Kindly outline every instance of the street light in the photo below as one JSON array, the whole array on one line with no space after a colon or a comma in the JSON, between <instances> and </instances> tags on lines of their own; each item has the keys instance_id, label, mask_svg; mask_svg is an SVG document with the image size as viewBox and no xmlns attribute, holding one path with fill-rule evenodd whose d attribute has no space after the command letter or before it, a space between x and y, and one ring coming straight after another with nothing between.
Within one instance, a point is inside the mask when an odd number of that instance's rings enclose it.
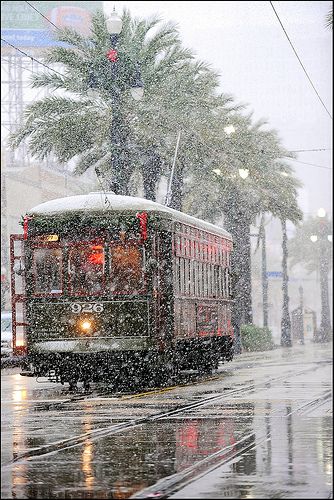
<instances>
[{"instance_id":1,"label":"street light","mask_svg":"<svg viewBox=\"0 0 334 500\"><path fill-rule=\"evenodd\" d=\"M114 9L110 16L106 21L107 30L110 36L110 40L112 47L107 54L107 58L113 63L112 67L114 71L114 77L116 76L118 61L118 55L117 51L118 39L119 39L118 35L121 33L123 24L122 20L117 14ZM140 68L138 61L135 64L135 68L132 76L129 82L131 96L136 100L140 100L144 94L144 87L143 83L141 79ZM118 95L115 92L114 95Z\"/></svg>"},{"instance_id":2,"label":"street light","mask_svg":"<svg viewBox=\"0 0 334 500\"><path fill-rule=\"evenodd\" d=\"M119 35L122 30L122 24L123 26L122 20L117 14L114 7L113 11L107 20L106 19L107 30L110 35Z\"/></svg>"},{"instance_id":3,"label":"street light","mask_svg":"<svg viewBox=\"0 0 334 500\"><path fill-rule=\"evenodd\" d=\"M241 169L238 169L239 176L243 179L245 179L247 178L249 174L249 170L248 169L244 169L240 168ZM221 169L217 168L215 169L213 169L212 172L213 172L218 176L222 176L222 172ZM232 176L235 177L236 177L236 175Z\"/></svg>"},{"instance_id":4,"label":"street light","mask_svg":"<svg viewBox=\"0 0 334 500\"><path fill-rule=\"evenodd\" d=\"M113 82L111 94L112 110L112 120L110 132L110 136L112 147L111 159L113 182L111 189L117 194L122 194L122 187L121 176L122 170L120 167L120 156L124 149L124 136L122 132L123 125L121 116L120 89L117 84L117 76L120 63L117 50L119 38L123 25L122 19L117 14L114 7L112 14L106 20L106 27L109 34L111 47L106 54L107 59L110 61L112 78ZM141 79L140 66L137 60L132 75L127 83L131 94L134 100L138 101L144 96L144 86ZM89 75L89 83L90 91L88 91L89 97L94 97L92 90L97 89L98 85L98 81L92 69Z\"/></svg>"},{"instance_id":5,"label":"street light","mask_svg":"<svg viewBox=\"0 0 334 500\"><path fill-rule=\"evenodd\" d=\"M240 168L238 171L240 176L242 179L246 179L247 178L249 174L249 170L248 169L244 169Z\"/></svg>"},{"instance_id":6,"label":"street light","mask_svg":"<svg viewBox=\"0 0 334 500\"><path fill-rule=\"evenodd\" d=\"M326 210L323 208L319 208L317 212L318 217L321 218L325 218L326 216Z\"/></svg>"},{"instance_id":7,"label":"street light","mask_svg":"<svg viewBox=\"0 0 334 500\"><path fill-rule=\"evenodd\" d=\"M317 212L318 220L318 234L312 234L309 239L314 243L318 242L318 249L320 285L321 307L321 319L319 333L316 341L321 342L327 342L330 340L331 330L329 302L328 283L329 264L328 253L328 247L330 242L332 242L332 234L325 234L328 232L327 228L327 223L326 210L320 207Z\"/></svg>"},{"instance_id":8,"label":"street light","mask_svg":"<svg viewBox=\"0 0 334 500\"><path fill-rule=\"evenodd\" d=\"M131 81L130 92L134 100L138 101L141 100L144 94L144 86L142 80L141 81L140 67L138 62L136 62L135 70Z\"/></svg>"},{"instance_id":9,"label":"street light","mask_svg":"<svg viewBox=\"0 0 334 500\"><path fill-rule=\"evenodd\" d=\"M232 125L227 125L229 126L225 126L224 129L225 133L228 135L229 135L235 132L235 127Z\"/></svg>"}]
</instances>

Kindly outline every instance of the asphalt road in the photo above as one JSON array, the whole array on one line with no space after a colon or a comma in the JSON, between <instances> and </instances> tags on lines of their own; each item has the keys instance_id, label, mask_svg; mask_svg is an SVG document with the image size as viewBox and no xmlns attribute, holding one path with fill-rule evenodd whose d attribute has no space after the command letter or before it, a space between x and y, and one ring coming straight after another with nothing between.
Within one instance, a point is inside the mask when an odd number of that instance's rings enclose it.
<instances>
[{"instance_id":1,"label":"asphalt road","mask_svg":"<svg viewBox=\"0 0 334 500\"><path fill-rule=\"evenodd\" d=\"M308 344L271 351L239 355L232 362L222 366L210 377L197 378L195 373L185 371L173 387L135 392L125 389L116 394L101 384L93 386L91 394L71 394L63 386L20 376L19 369L3 369L1 373L2 415L1 498L118 498L330 498L332 489L332 344Z\"/></svg>"}]
</instances>

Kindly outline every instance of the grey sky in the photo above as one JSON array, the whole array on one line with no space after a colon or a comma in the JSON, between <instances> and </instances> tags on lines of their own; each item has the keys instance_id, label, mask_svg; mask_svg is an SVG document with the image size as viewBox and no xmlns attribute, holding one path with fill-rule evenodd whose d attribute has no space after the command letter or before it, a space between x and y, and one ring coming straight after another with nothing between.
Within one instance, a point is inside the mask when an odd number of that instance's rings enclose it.
<instances>
[{"instance_id":1,"label":"grey sky","mask_svg":"<svg viewBox=\"0 0 334 500\"><path fill-rule=\"evenodd\" d=\"M208 62L220 73L221 90L234 96L237 102L248 103L248 111L254 110L254 119L263 118L268 120L270 127L277 130L285 147L291 150L327 148L332 148L332 122L308 81L277 19L269 1L205 1L159 1L155 2L127 1L105 2L104 7L108 14L114 5L119 14L126 6L134 16L145 17L158 13L165 21L173 20L178 24L184 45L193 49L199 58ZM273 4L305 68L328 110L332 113L332 31L325 27L325 16L332 7L332 1L284 1ZM305 186L300 194L300 201L303 211L314 215L320 206L332 214L332 171L293 161L293 167ZM326 151L298 153L298 161L332 168L332 151Z\"/></svg>"}]
</instances>

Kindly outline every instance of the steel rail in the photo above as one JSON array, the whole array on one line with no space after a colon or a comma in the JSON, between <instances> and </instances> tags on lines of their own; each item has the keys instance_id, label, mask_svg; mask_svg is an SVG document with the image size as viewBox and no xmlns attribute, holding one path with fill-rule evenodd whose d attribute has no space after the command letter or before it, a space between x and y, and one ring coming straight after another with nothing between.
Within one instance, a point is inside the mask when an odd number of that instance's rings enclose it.
<instances>
[{"instance_id":1,"label":"steel rail","mask_svg":"<svg viewBox=\"0 0 334 500\"><path fill-rule=\"evenodd\" d=\"M271 437L263 436L259 437L254 441L251 440L257 434L251 433L233 444L225 447L197 462L186 469L180 472L161 479L156 483L132 495L129 499L135 499L154 498L160 500L169 498L170 495L175 493L189 484L208 474L215 469L239 458L250 450L255 449L262 445L266 441L271 441ZM297 412L302 414L308 412L310 407L317 405L319 406L331 397L330 391L307 402L282 417L286 418ZM227 457L221 456L228 454L230 449L232 451Z\"/></svg>"},{"instance_id":2,"label":"steel rail","mask_svg":"<svg viewBox=\"0 0 334 500\"><path fill-rule=\"evenodd\" d=\"M221 394L203 399L168 411L115 424L102 429L96 429L77 436L46 445L15 455L14 458L5 465L10 465L24 459L31 458L61 451L69 448L78 446L88 439L93 440L99 439L111 435L122 432L127 429L131 429L150 422L158 420L166 419L174 415L189 411L200 407L204 407L212 403L228 399L232 396L244 394L257 388L265 387L274 382L291 378L291 373L289 372L283 375L241 387L237 389L233 389ZM318 366L301 370L298 372L293 372L295 376L303 374L310 371L314 371Z\"/></svg>"}]
</instances>

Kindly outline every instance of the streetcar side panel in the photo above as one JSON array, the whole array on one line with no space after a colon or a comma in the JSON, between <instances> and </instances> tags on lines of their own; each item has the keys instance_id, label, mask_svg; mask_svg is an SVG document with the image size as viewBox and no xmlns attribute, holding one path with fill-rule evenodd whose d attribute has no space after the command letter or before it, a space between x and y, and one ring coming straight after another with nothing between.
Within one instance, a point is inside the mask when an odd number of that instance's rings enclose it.
<instances>
[{"instance_id":1,"label":"streetcar side panel","mask_svg":"<svg viewBox=\"0 0 334 500\"><path fill-rule=\"evenodd\" d=\"M216 366L218 359L229 360L233 357L233 330L231 324L230 254L232 245L229 239L208 232L202 229L179 223L175 223L173 243L174 307L175 318L174 331L176 342L176 347L179 352L179 356L184 366L196 368L196 364L202 364L202 358L212 357L212 366Z\"/></svg>"}]
</instances>

